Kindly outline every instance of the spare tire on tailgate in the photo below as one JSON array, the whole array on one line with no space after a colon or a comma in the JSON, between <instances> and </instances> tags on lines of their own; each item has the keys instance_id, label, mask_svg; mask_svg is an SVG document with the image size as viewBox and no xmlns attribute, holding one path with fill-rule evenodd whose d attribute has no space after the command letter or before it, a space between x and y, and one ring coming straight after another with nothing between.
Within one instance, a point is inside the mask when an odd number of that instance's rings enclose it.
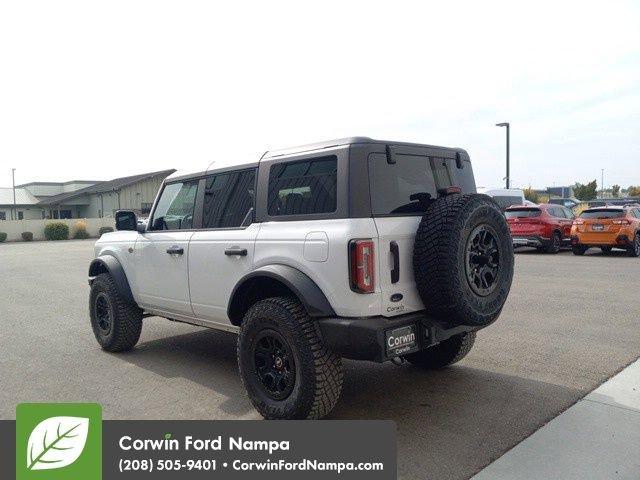
<instances>
[{"instance_id":1,"label":"spare tire on tailgate","mask_svg":"<svg viewBox=\"0 0 640 480\"><path fill-rule=\"evenodd\" d=\"M417 289L429 315L456 325L483 326L490 324L498 317L507 298L512 281L514 262L512 241L506 219L495 201L486 195L474 194L450 194L430 202L419 225L415 239L413 263Z\"/></svg>"}]
</instances>

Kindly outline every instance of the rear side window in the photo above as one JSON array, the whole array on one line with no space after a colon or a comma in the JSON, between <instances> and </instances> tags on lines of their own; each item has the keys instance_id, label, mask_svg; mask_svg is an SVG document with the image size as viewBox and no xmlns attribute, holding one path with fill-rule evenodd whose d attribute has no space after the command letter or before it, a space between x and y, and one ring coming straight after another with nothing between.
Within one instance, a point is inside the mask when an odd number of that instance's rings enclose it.
<instances>
[{"instance_id":1,"label":"rear side window","mask_svg":"<svg viewBox=\"0 0 640 480\"><path fill-rule=\"evenodd\" d=\"M203 228L209 229L216 228L236 228L251 223L255 183L255 169L235 172L225 173L210 176L206 178L203 218Z\"/></svg>"},{"instance_id":2,"label":"rear side window","mask_svg":"<svg viewBox=\"0 0 640 480\"><path fill-rule=\"evenodd\" d=\"M192 181L190 182L178 182L167 184L164 188L160 197L154 213L151 230L170 230L193 229L193 214L194 212L198 181Z\"/></svg>"},{"instance_id":3,"label":"rear side window","mask_svg":"<svg viewBox=\"0 0 640 480\"><path fill-rule=\"evenodd\" d=\"M268 212L269 216L304 215L336 212L337 166L337 156L327 156L302 161L272 165L269 175Z\"/></svg>"},{"instance_id":4,"label":"rear side window","mask_svg":"<svg viewBox=\"0 0 640 480\"><path fill-rule=\"evenodd\" d=\"M539 217L541 214L541 210L537 208L522 208L518 209L509 209L505 211L505 218L522 218Z\"/></svg>"},{"instance_id":5,"label":"rear side window","mask_svg":"<svg viewBox=\"0 0 640 480\"><path fill-rule=\"evenodd\" d=\"M622 209L590 209L582 212L579 218L593 218L598 219L619 218L624 216L624 213Z\"/></svg>"},{"instance_id":6,"label":"rear side window","mask_svg":"<svg viewBox=\"0 0 640 480\"><path fill-rule=\"evenodd\" d=\"M475 192L472 169L467 161L462 169L457 168L455 160L442 157L398 154L394 156L395 163L388 164L386 154L375 154L369 155L369 175L372 211L373 215L408 215L424 213L429 199L437 199L439 189L457 185L466 193Z\"/></svg>"}]
</instances>

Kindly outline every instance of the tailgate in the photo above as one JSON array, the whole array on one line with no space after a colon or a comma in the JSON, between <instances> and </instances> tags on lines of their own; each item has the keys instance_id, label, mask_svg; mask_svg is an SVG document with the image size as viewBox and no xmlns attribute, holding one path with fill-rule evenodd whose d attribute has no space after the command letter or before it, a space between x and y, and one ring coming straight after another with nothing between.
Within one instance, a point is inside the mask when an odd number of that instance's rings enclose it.
<instances>
[{"instance_id":1,"label":"tailgate","mask_svg":"<svg viewBox=\"0 0 640 480\"><path fill-rule=\"evenodd\" d=\"M405 216L403 217L379 217L374 219L379 238L378 247L378 265L377 274L382 296L382 316L392 316L425 309L417 291L413 273L413 253L415 234L421 219L421 216Z\"/></svg>"}]
</instances>

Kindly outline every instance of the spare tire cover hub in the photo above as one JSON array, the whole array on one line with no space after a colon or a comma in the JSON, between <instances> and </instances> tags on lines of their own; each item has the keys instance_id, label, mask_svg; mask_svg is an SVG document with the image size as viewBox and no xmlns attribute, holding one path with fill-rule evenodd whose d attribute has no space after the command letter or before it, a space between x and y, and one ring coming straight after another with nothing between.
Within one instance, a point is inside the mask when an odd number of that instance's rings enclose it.
<instances>
[{"instance_id":1,"label":"spare tire cover hub","mask_svg":"<svg viewBox=\"0 0 640 480\"><path fill-rule=\"evenodd\" d=\"M485 224L481 224L474 229L468 239L466 247L466 262L465 266L467 279L472 290L477 294L481 296L486 296L493 292L498 284L497 280L500 266L500 258L496 231L489 225Z\"/></svg>"}]
</instances>

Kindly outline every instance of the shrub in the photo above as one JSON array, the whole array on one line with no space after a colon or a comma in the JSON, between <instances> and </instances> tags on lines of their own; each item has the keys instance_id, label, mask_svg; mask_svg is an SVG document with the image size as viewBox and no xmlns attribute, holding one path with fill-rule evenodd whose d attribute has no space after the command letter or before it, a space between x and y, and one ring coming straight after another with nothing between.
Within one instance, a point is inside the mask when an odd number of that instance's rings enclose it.
<instances>
[{"instance_id":1,"label":"shrub","mask_svg":"<svg viewBox=\"0 0 640 480\"><path fill-rule=\"evenodd\" d=\"M74 239L86 239L90 238L90 236L87 230L87 225L85 221L79 220L81 221L76 222L75 227L74 225L75 232L73 236Z\"/></svg>"},{"instance_id":2,"label":"shrub","mask_svg":"<svg viewBox=\"0 0 640 480\"><path fill-rule=\"evenodd\" d=\"M7 237L7 233L1 232L0 233L0 243L1 243L5 241Z\"/></svg>"},{"instance_id":3,"label":"shrub","mask_svg":"<svg viewBox=\"0 0 640 480\"><path fill-rule=\"evenodd\" d=\"M46 225L44 229L44 235L47 240L65 240L69 238L69 229L68 225L62 222L51 222Z\"/></svg>"},{"instance_id":4,"label":"shrub","mask_svg":"<svg viewBox=\"0 0 640 480\"><path fill-rule=\"evenodd\" d=\"M113 232L114 230L112 227L108 226L104 226L99 229L99 235L104 235L102 234Z\"/></svg>"},{"instance_id":5,"label":"shrub","mask_svg":"<svg viewBox=\"0 0 640 480\"><path fill-rule=\"evenodd\" d=\"M34 240L33 239L33 234L34 233L26 231L28 232L22 232L21 234L22 240L26 242Z\"/></svg>"}]
</instances>

